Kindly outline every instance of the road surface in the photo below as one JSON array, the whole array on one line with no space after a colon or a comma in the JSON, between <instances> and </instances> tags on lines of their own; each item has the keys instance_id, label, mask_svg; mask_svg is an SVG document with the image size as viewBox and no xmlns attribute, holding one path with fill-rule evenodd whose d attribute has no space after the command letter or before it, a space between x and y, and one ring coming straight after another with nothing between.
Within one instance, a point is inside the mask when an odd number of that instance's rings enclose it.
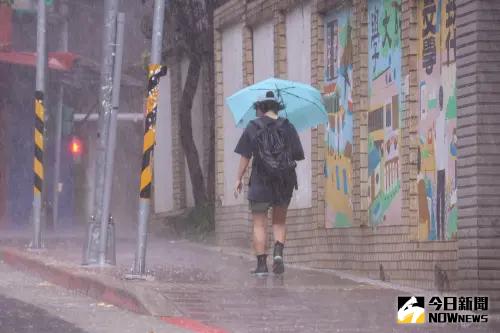
<instances>
[{"instance_id":1,"label":"road surface","mask_svg":"<svg viewBox=\"0 0 500 333\"><path fill-rule=\"evenodd\" d=\"M42 280L11 269L11 268L0 262L0 333L160 333L164 332L173 333L184 333L188 331L171 326L155 318L131 313L53 285Z\"/></svg>"}]
</instances>

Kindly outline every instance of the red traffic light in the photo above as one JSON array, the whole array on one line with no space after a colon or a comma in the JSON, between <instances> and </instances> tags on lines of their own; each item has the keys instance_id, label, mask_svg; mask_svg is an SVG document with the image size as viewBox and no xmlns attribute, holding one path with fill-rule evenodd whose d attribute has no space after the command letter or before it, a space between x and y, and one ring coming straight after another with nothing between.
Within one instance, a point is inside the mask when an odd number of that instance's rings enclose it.
<instances>
[{"instance_id":1,"label":"red traffic light","mask_svg":"<svg viewBox=\"0 0 500 333\"><path fill-rule=\"evenodd\" d=\"M80 139L76 137L73 137L70 144L70 150L73 155L74 156L78 156L81 154L82 150L82 143Z\"/></svg>"}]
</instances>

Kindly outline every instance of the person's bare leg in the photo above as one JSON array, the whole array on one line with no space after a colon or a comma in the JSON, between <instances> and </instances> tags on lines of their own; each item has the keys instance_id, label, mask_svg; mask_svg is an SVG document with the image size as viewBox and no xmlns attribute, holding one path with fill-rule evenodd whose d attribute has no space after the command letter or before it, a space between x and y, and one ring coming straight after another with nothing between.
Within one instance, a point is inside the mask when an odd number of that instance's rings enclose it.
<instances>
[{"instance_id":1,"label":"person's bare leg","mask_svg":"<svg viewBox=\"0 0 500 333\"><path fill-rule=\"evenodd\" d=\"M255 252L257 259L257 268L251 273L258 275L265 275L268 273L267 262L266 246L267 226L267 213L253 213L253 242Z\"/></svg>"},{"instance_id":2,"label":"person's bare leg","mask_svg":"<svg viewBox=\"0 0 500 333\"><path fill-rule=\"evenodd\" d=\"M255 254L258 255L266 254L267 226L267 213L253 213L253 239Z\"/></svg>"},{"instance_id":3,"label":"person's bare leg","mask_svg":"<svg viewBox=\"0 0 500 333\"><path fill-rule=\"evenodd\" d=\"M286 235L286 224L287 206L274 206L272 212L272 218L273 230L274 240L279 242L283 244L285 243Z\"/></svg>"},{"instance_id":4,"label":"person's bare leg","mask_svg":"<svg viewBox=\"0 0 500 333\"><path fill-rule=\"evenodd\" d=\"M273 256L273 272L276 274L281 274L284 272L283 253L284 245L286 237L286 224L287 206L274 206L273 209L272 221L273 225L273 231L275 243L274 247Z\"/></svg>"}]
</instances>

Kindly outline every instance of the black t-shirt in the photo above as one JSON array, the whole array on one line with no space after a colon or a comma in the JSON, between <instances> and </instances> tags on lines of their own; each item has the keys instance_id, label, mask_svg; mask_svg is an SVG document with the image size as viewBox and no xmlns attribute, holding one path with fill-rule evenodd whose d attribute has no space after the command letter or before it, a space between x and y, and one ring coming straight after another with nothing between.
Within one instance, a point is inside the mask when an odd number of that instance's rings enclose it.
<instances>
[{"instance_id":1,"label":"black t-shirt","mask_svg":"<svg viewBox=\"0 0 500 333\"><path fill-rule=\"evenodd\" d=\"M270 202L274 204L280 204L284 200L288 200L291 198L293 191L293 187L290 187L287 198L278 198L273 191L272 187L264 183L255 166L255 159L253 159L252 170L250 178L249 187L248 199L252 201L263 202ZM246 128L241 137L235 149L235 152L249 159L257 154L257 146L254 139L258 130L254 121L251 121ZM291 123L287 121L282 125L285 132L285 137L287 141L287 145L291 151L292 157L295 161L304 160L304 152L297 132L295 128ZM276 122L276 120L266 116L262 116L259 121L263 122L267 125L272 122Z\"/></svg>"}]
</instances>

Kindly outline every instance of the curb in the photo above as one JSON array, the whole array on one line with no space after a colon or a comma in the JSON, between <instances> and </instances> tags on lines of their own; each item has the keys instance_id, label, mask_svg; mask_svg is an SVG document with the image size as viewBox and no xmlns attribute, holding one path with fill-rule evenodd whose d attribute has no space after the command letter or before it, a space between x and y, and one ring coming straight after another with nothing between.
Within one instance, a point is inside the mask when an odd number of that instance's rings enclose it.
<instances>
[{"instance_id":1,"label":"curb","mask_svg":"<svg viewBox=\"0 0 500 333\"><path fill-rule=\"evenodd\" d=\"M17 250L9 248L0 249L0 258L8 265L22 271L33 273L54 284L65 288L71 290L77 291L82 294L132 312L143 315L152 315L136 296L123 289L107 285L107 284L89 276L83 274L70 271L68 269L45 263Z\"/></svg>"},{"instance_id":2,"label":"curb","mask_svg":"<svg viewBox=\"0 0 500 333\"><path fill-rule=\"evenodd\" d=\"M190 330L196 333L230 333L222 329L210 326L205 325L197 321L182 317L160 317L160 321L161 320L169 324L170 324Z\"/></svg>"},{"instance_id":3,"label":"curb","mask_svg":"<svg viewBox=\"0 0 500 333\"><path fill-rule=\"evenodd\" d=\"M104 281L99 281L96 277L80 272L75 271L42 261L34 256L19 250L11 248L0 248L0 259L8 265L18 270L37 275L43 279L54 284L106 303L111 304L117 307L137 314L150 316L158 318L167 324L188 330L195 333L229 333L226 331L216 327L208 326L198 321L185 317L171 304L165 304L165 300L155 299L148 298L146 294L141 298L123 288L112 286ZM152 304L159 306L164 312L157 312Z\"/></svg>"}]
</instances>

